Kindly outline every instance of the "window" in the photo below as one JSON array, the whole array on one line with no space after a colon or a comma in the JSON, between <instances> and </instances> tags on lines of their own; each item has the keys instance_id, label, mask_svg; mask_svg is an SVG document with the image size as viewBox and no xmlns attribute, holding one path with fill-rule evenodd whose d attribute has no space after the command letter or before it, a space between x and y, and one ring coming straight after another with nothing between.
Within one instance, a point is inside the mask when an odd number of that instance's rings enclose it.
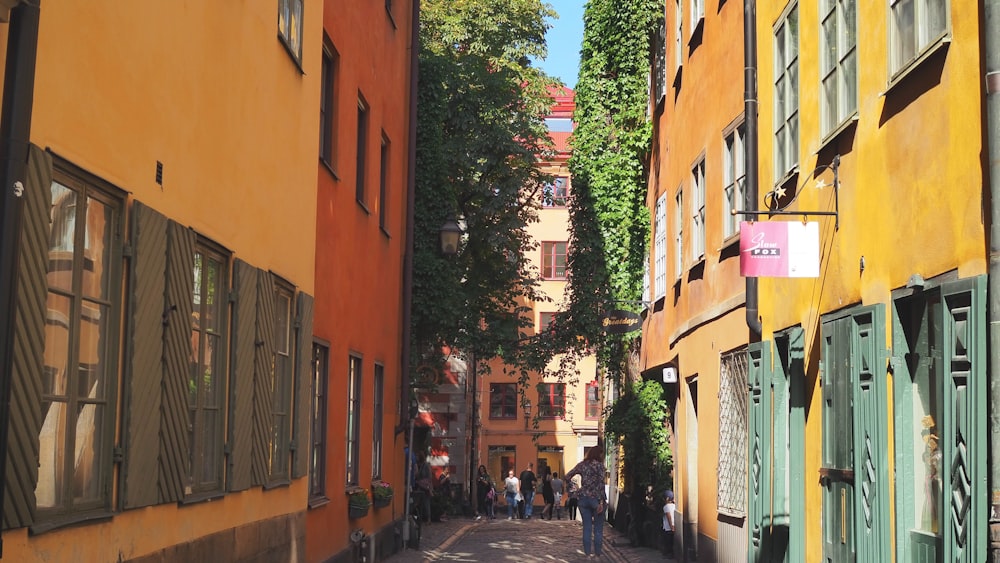
<instances>
[{"instance_id":1,"label":"window","mask_svg":"<svg viewBox=\"0 0 1000 563\"><path fill-rule=\"evenodd\" d=\"M272 424L269 440L270 451L269 476L271 481L287 480L289 476L291 426L290 421L292 397L291 389L294 367L293 325L294 321L292 313L293 289L279 280L275 285L275 295L274 358L271 377L272 406L271 410Z\"/></svg>"},{"instance_id":2,"label":"window","mask_svg":"<svg viewBox=\"0 0 1000 563\"><path fill-rule=\"evenodd\" d=\"M683 29L682 25L683 19L683 11L682 0L675 0L676 4L675 11L675 68L675 74L681 70L683 62Z\"/></svg>"},{"instance_id":3,"label":"window","mask_svg":"<svg viewBox=\"0 0 1000 563\"><path fill-rule=\"evenodd\" d=\"M666 69L667 65L666 58L666 23L665 18L661 20L655 39L655 46L653 72L653 97L652 104L655 108L666 95Z\"/></svg>"},{"instance_id":4,"label":"window","mask_svg":"<svg viewBox=\"0 0 1000 563\"><path fill-rule=\"evenodd\" d=\"M549 132L556 132L571 133L573 130L573 122L571 118L553 117L547 117L544 121Z\"/></svg>"},{"instance_id":5,"label":"window","mask_svg":"<svg viewBox=\"0 0 1000 563\"><path fill-rule=\"evenodd\" d=\"M383 131L381 139L380 164L379 201L379 226L383 232L387 232L388 210L388 192L387 185L389 181L388 173L390 150L390 142Z\"/></svg>"},{"instance_id":6,"label":"window","mask_svg":"<svg viewBox=\"0 0 1000 563\"><path fill-rule=\"evenodd\" d=\"M188 383L188 435L189 457L187 466L185 489L186 494L218 490L222 488L225 406L226 342L225 333L228 322L227 268L228 258L221 253L213 250L202 242L195 247L193 271L192 350Z\"/></svg>"},{"instance_id":7,"label":"window","mask_svg":"<svg viewBox=\"0 0 1000 563\"><path fill-rule=\"evenodd\" d=\"M797 5L793 5L783 18L779 22L775 30L775 135L774 157L776 178L780 180L789 174L798 163L798 30Z\"/></svg>"},{"instance_id":8,"label":"window","mask_svg":"<svg viewBox=\"0 0 1000 563\"><path fill-rule=\"evenodd\" d=\"M824 133L831 133L843 122L857 111L857 33L855 0L822 0L820 12L822 30L821 37L821 78L822 82L821 95L821 109Z\"/></svg>"},{"instance_id":9,"label":"window","mask_svg":"<svg viewBox=\"0 0 1000 563\"><path fill-rule=\"evenodd\" d=\"M747 352L745 348L721 355L721 360L719 414L718 471L719 493L717 499L719 511L731 516L740 517L745 515L747 491L746 485L747 475L747 438L749 432L747 398Z\"/></svg>"},{"instance_id":10,"label":"window","mask_svg":"<svg viewBox=\"0 0 1000 563\"><path fill-rule=\"evenodd\" d=\"M654 240L655 260L654 266L655 268L655 299L658 300L666 296L667 278L666 264L667 258L667 223L666 218L667 198L667 194L663 193L657 198L655 214L655 236Z\"/></svg>"},{"instance_id":11,"label":"window","mask_svg":"<svg viewBox=\"0 0 1000 563\"><path fill-rule=\"evenodd\" d=\"M560 418L565 416L565 383L543 383L538 385L538 414L539 418Z\"/></svg>"},{"instance_id":12,"label":"window","mask_svg":"<svg viewBox=\"0 0 1000 563\"><path fill-rule=\"evenodd\" d=\"M303 0L278 0L278 33L283 43L297 63L301 65L302 58Z\"/></svg>"},{"instance_id":13,"label":"window","mask_svg":"<svg viewBox=\"0 0 1000 563\"><path fill-rule=\"evenodd\" d=\"M696 260L704 257L706 241L705 216L705 161L703 157L692 169L692 240L692 258Z\"/></svg>"},{"instance_id":14,"label":"window","mask_svg":"<svg viewBox=\"0 0 1000 563\"><path fill-rule=\"evenodd\" d=\"M647 252L644 261L643 284L642 293L643 309L647 308L650 300L650 257Z\"/></svg>"},{"instance_id":15,"label":"window","mask_svg":"<svg viewBox=\"0 0 1000 563\"><path fill-rule=\"evenodd\" d=\"M366 161L367 157L366 153L367 135L369 112L367 104L360 97L358 101L357 124L357 136L356 181L356 200L363 206L367 205L365 179Z\"/></svg>"},{"instance_id":16,"label":"window","mask_svg":"<svg viewBox=\"0 0 1000 563\"><path fill-rule=\"evenodd\" d=\"M566 207L568 195L568 178L562 176L558 176L552 181L554 182L543 187L543 207Z\"/></svg>"},{"instance_id":17,"label":"window","mask_svg":"<svg viewBox=\"0 0 1000 563\"><path fill-rule=\"evenodd\" d=\"M346 485L359 485L360 474L359 469L360 443L361 405L362 370L362 361L360 357L350 355L348 376L347 433L346 469Z\"/></svg>"},{"instance_id":18,"label":"window","mask_svg":"<svg viewBox=\"0 0 1000 563\"><path fill-rule=\"evenodd\" d=\"M335 170L334 163L335 159L334 136L336 114L335 109L335 86L337 66L337 56L328 38L324 37L323 55L321 69L320 129L320 158L326 165Z\"/></svg>"},{"instance_id":19,"label":"window","mask_svg":"<svg viewBox=\"0 0 1000 563\"><path fill-rule=\"evenodd\" d=\"M375 364L373 393L374 399L373 407L372 468L372 476L377 479L382 477L383 453L383 440L384 394L384 367L380 364Z\"/></svg>"},{"instance_id":20,"label":"window","mask_svg":"<svg viewBox=\"0 0 1000 563\"><path fill-rule=\"evenodd\" d=\"M704 0L691 0L691 32L693 33L698 24L704 20L705 12Z\"/></svg>"},{"instance_id":21,"label":"window","mask_svg":"<svg viewBox=\"0 0 1000 563\"><path fill-rule=\"evenodd\" d=\"M745 156L744 150L745 126L741 124L725 136L724 171L724 195L723 238L728 239L738 234L738 230L740 218L732 213L734 211L743 210L745 197L744 190L746 169L744 160Z\"/></svg>"},{"instance_id":22,"label":"window","mask_svg":"<svg viewBox=\"0 0 1000 563\"><path fill-rule=\"evenodd\" d=\"M567 242L542 242L542 279L566 279L566 266Z\"/></svg>"},{"instance_id":23,"label":"window","mask_svg":"<svg viewBox=\"0 0 1000 563\"><path fill-rule=\"evenodd\" d=\"M588 382L586 389L586 403L585 418L588 420L595 420L599 418L601 412L600 395L600 388L597 381Z\"/></svg>"},{"instance_id":24,"label":"window","mask_svg":"<svg viewBox=\"0 0 1000 563\"><path fill-rule=\"evenodd\" d=\"M515 419L517 415L517 385L513 383L492 383L490 386L490 419Z\"/></svg>"},{"instance_id":25,"label":"window","mask_svg":"<svg viewBox=\"0 0 1000 563\"><path fill-rule=\"evenodd\" d=\"M559 314L558 312L539 312L539 327L538 332L540 333L550 329L551 325L556 319Z\"/></svg>"},{"instance_id":26,"label":"window","mask_svg":"<svg viewBox=\"0 0 1000 563\"><path fill-rule=\"evenodd\" d=\"M39 434L38 473L35 495L39 512L47 515L110 508L110 486L117 362L119 273L112 267L121 249L120 231L123 206L121 199L87 182L57 172L50 188L50 210L44 362L41 385L41 429Z\"/></svg>"},{"instance_id":27,"label":"window","mask_svg":"<svg viewBox=\"0 0 1000 563\"><path fill-rule=\"evenodd\" d=\"M949 0L890 0L890 68L892 73L896 74L905 69L939 40L948 34L950 5Z\"/></svg>"},{"instance_id":28,"label":"window","mask_svg":"<svg viewBox=\"0 0 1000 563\"><path fill-rule=\"evenodd\" d=\"M329 350L327 346L314 342L312 350L312 368L311 439L310 468L309 478L310 482L310 499L322 499L326 497L326 439L328 386Z\"/></svg>"},{"instance_id":29,"label":"window","mask_svg":"<svg viewBox=\"0 0 1000 563\"><path fill-rule=\"evenodd\" d=\"M675 277L680 278L683 272L683 192L681 187L679 187L675 196L674 239L674 255Z\"/></svg>"}]
</instances>

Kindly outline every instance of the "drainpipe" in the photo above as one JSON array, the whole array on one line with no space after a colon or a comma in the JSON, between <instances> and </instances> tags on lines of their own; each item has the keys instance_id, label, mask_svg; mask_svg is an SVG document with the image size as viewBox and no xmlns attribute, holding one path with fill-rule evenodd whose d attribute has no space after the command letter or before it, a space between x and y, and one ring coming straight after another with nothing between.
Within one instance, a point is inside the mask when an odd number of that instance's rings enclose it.
<instances>
[{"instance_id":1,"label":"drainpipe","mask_svg":"<svg viewBox=\"0 0 1000 563\"><path fill-rule=\"evenodd\" d=\"M989 357L989 393L988 436L991 454L988 485L990 489L989 543L988 548L990 562L1000 563L1000 0L985 0L984 5L984 22L983 27L986 94L986 133L988 145L988 178L990 194L990 218L988 287Z\"/></svg>"},{"instance_id":2,"label":"drainpipe","mask_svg":"<svg viewBox=\"0 0 1000 563\"><path fill-rule=\"evenodd\" d=\"M6 478L5 472L7 458L13 361L18 264L24 184L26 177L39 23L39 0L25 0L11 9L2 102L0 109L0 205L0 299L0 392L0 499L4 498ZM0 539L0 556L2 556L2 539Z\"/></svg>"},{"instance_id":3,"label":"drainpipe","mask_svg":"<svg viewBox=\"0 0 1000 563\"><path fill-rule=\"evenodd\" d=\"M744 0L744 48L745 70L744 74L745 88L745 197L744 208L748 211L758 211L758 119L757 74L756 0ZM762 333L762 324L759 316L758 293L758 277L747 277L746 278L746 323L751 333L751 340L759 340Z\"/></svg>"},{"instance_id":4,"label":"drainpipe","mask_svg":"<svg viewBox=\"0 0 1000 563\"><path fill-rule=\"evenodd\" d=\"M410 514L412 481L413 432L415 413L410 407L411 397L410 373L411 317L413 282L413 271L416 155L418 79L420 42L419 37L419 22L420 0L412 0L410 62L408 151L406 217L403 268L401 363L401 404L408 418L408 438L407 458L404 463L405 500L402 531L404 546L409 545L411 519ZM396 434L407 427L402 420Z\"/></svg>"}]
</instances>

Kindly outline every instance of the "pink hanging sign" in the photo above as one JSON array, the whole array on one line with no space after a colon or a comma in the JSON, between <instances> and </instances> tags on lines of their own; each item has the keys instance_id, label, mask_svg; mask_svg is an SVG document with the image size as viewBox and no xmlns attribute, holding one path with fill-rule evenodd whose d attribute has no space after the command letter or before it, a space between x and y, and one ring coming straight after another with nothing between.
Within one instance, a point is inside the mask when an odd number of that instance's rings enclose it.
<instances>
[{"instance_id":1,"label":"pink hanging sign","mask_svg":"<svg viewBox=\"0 0 1000 563\"><path fill-rule=\"evenodd\" d=\"M760 221L756 222L740 222L740 274L745 277L819 277L819 230L817 222L773 221Z\"/></svg>"}]
</instances>

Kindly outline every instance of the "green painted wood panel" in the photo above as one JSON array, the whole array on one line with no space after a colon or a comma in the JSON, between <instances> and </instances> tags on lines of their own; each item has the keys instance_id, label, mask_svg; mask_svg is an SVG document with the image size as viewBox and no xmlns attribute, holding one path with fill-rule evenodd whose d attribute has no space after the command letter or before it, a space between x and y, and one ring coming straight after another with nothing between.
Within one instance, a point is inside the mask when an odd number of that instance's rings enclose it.
<instances>
[{"instance_id":1,"label":"green painted wood panel","mask_svg":"<svg viewBox=\"0 0 1000 563\"><path fill-rule=\"evenodd\" d=\"M251 447L251 484L256 485L263 485L267 483L269 472L269 438L272 426L272 383L274 364L275 287L272 273L257 269L257 281L256 320L254 367L254 384Z\"/></svg>"},{"instance_id":2,"label":"green painted wood panel","mask_svg":"<svg viewBox=\"0 0 1000 563\"><path fill-rule=\"evenodd\" d=\"M823 420L821 483L823 488L822 535L824 561L837 562L855 562L853 515L853 478L848 479L853 469L851 465L854 436L853 418L850 414L850 393L851 381L850 368L849 319L840 319L822 324L822 412Z\"/></svg>"},{"instance_id":3,"label":"green painted wood panel","mask_svg":"<svg viewBox=\"0 0 1000 563\"><path fill-rule=\"evenodd\" d=\"M945 517L943 524L943 548L945 560L964 563L977 563L986 560L987 526L986 483L986 456L980 454L986 451L987 381L986 352L986 275L971 279L954 282L941 287L944 308L943 341L945 392L944 417L954 425L942 441L942 467L947 469Z\"/></svg>"},{"instance_id":4,"label":"green painted wood panel","mask_svg":"<svg viewBox=\"0 0 1000 563\"><path fill-rule=\"evenodd\" d=\"M806 485L805 472L805 412L807 407L805 389L805 333L801 327L794 327L776 335L775 341L778 357L775 363L775 371L781 370L788 383L789 400L788 411L788 492L789 517L788 561L805 561L805 489Z\"/></svg>"},{"instance_id":5,"label":"green painted wood panel","mask_svg":"<svg viewBox=\"0 0 1000 563\"><path fill-rule=\"evenodd\" d=\"M255 343L257 304L257 270L242 260L235 260L233 271L233 293L235 301L233 309L233 324L231 348L230 402L228 440L230 453L228 459L228 489L232 491L244 490L251 486L251 471L252 445Z\"/></svg>"},{"instance_id":6,"label":"green painted wood panel","mask_svg":"<svg viewBox=\"0 0 1000 563\"><path fill-rule=\"evenodd\" d=\"M752 343L748 349L748 427L748 533L749 537L748 560L752 563L771 561L772 553L770 542L771 525L769 508L771 496L770 461L771 443L771 414L772 410L770 386L771 358L770 342Z\"/></svg>"},{"instance_id":7,"label":"green painted wood panel","mask_svg":"<svg viewBox=\"0 0 1000 563\"><path fill-rule=\"evenodd\" d=\"M15 306L15 323L8 437L8 450L5 478L5 493L3 501L3 528L17 528L31 525L34 521L36 505L34 493L38 478L39 438L42 423L41 412L42 379L37 375L43 372L47 287L47 271L51 190L53 167L51 156L39 147L30 144L24 195L17 278L17 300Z\"/></svg>"},{"instance_id":8,"label":"green painted wood panel","mask_svg":"<svg viewBox=\"0 0 1000 563\"><path fill-rule=\"evenodd\" d=\"M192 354L191 325L193 310L194 274L194 248L197 235L190 229L170 220L168 227L166 282L166 311L164 322L163 394L161 416L160 451L160 502L175 502L184 498L190 453L189 435L188 384Z\"/></svg>"},{"instance_id":9,"label":"green painted wood panel","mask_svg":"<svg viewBox=\"0 0 1000 563\"><path fill-rule=\"evenodd\" d=\"M159 447L163 346L163 326L165 311L165 280L167 233L167 218L136 200L132 207L132 221L131 244L133 251L130 270L125 383L125 414L123 428L124 463L122 470L122 502L125 509L148 506L158 503Z\"/></svg>"},{"instance_id":10,"label":"green painted wood panel","mask_svg":"<svg viewBox=\"0 0 1000 563\"><path fill-rule=\"evenodd\" d=\"M310 414L312 391L312 349L314 306L314 298L300 291L297 298L296 347L297 359L295 373L295 385L293 409L294 415L292 446L293 451L292 470L292 478L307 476L309 470L310 446Z\"/></svg>"}]
</instances>

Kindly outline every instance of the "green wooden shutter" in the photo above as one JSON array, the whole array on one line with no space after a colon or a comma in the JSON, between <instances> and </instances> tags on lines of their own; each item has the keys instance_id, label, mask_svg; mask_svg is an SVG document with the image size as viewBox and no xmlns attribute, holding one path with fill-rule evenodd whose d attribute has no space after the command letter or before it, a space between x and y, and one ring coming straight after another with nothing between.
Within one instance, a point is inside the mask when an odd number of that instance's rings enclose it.
<instances>
[{"instance_id":1,"label":"green wooden shutter","mask_svg":"<svg viewBox=\"0 0 1000 563\"><path fill-rule=\"evenodd\" d=\"M270 457L269 447L272 424L271 408L272 402L271 378L274 367L274 354L275 294L274 280L269 272L258 270L256 274L257 280L257 320L255 336L254 381L252 432L251 481L253 485L262 485L266 484L270 470L268 461Z\"/></svg>"},{"instance_id":2,"label":"green wooden shutter","mask_svg":"<svg viewBox=\"0 0 1000 563\"><path fill-rule=\"evenodd\" d=\"M15 306L15 322L8 436L8 453L6 462L5 491L3 502L3 527L8 528L24 527L33 524L36 506L34 493L38 477L39 435L41 428L41 388L44 357L51 188L53 167L51 155L34 145L30 145L24 195L17 278L17 300Z\"/></svg>"},{"instance_id":3,"label":"green wooden shutter","mask_svg":"<svg viewBox=\"0 0 1000 563\"><path fill-rule=\"evenodd\" d=\"M853 452L856 548L857 561L878 563L890 560L891 531L889 527L889 496L887 438L887 397L886 380L887 352L885 348L885 332L884 306L880 304L864 308L853 314L850 334L854 416L855 427Z\"/></svg>"},{"instance_id":4,"label":"green wooden shutter","mask_svg":"<svg viewBox=\"0 0 1000 563\"><path fill-rule=\"evenodd\" d=\"M769 386L771 366L770 349L770 342L751 343L748 350L748 384L749 388L748 423L749 427L748 446L749 473L748 478L748 524L749 538L748 559L753 562L768 561L770 556L766 536L770 523L767 513L770 496L769 459L771 434L770 430L771 396Z\"/></svg>"},{"instance_id":5,"label":"green wooden shutter","mask_svg":"<svg viewBox=\"0 0 1000 563\"><path fill-rule=\"evenodd\" d=\"M164 356L163 393L161 417L160 454L160 502L175 502L184 498L190 453L189 436L188 385L192 352L191 336L192 328L194 277L193 271L196 234L191 230L171 221L168 225L167 265L166 274L166 311L164 319Z\"/></svg>"},{"instance_id":6,"label":"green wooden shutter","mask_svg":"<svg viewBox=\"0 0 1000 563\"><path fill-rule=\"evenodd\" d=\"M951 481L944 483L946 490L944 512L950 516L943 519L943 544L946 561L977 563L986 560L987 527L986 482L986 444L985 440L987 409L986 322L986 275L975 278L946 284L941 288L945 312L943 327L945 392L944 418L954 424L952 430L942 437L942 467Z\"/></svg>"},{"instance_id":7,"label":"green wooden shutter","mask_svg":"<svg viewBox=\"0 0 1000 563\"><path fill-rule=\"evenodd\" d=\"M849 343L850 327L844 318L822 324L822 349L821 354L822 374L822 437L821 480L823 504L822 509L822 536L824 561L854 561L853 478L848 477L852 470L854 431L854 424L850 406L851 398L850 348Z\"/></svg>"},{"instance_id":8,"label":"green wooden shutter","mask_svg":"<svg viewBox=\"0 0 1000 563\"><path fill-rule=\"evenodd\" d=\"M125 454L122 475L122 493L123 507L127 509L152 505L158 503L159 443L162 390L163 331L165 315L165 282L167 231L167 218L136 200L132 207L132 230L131 235L132 257L129 282L130 292L126 361L125 399L125 419L123 423L123 443Z\"/></svg>"},{"instance_id":9,"label":"green wooden shutter","mask_svg":"<svg viewBox=\"0 0 1000 563\"><path fill-rule=\"evenodd\" d=\"M235 298L231 351L229 434L228 438L229 448L228 488L232 491L244 490L251 486L251 471L252 445L255 341L257 306L257 270L242 260L235 260L233 275L233 291Z\"/></svg>"},{"instance_id":10,"label":"green wooden shutter","mask_svg":"<svg viewBox=\"0 0 1000 563\"><path fill-rule=\"evenodd\" d=\"M297 478L307 475L309 469L310 449L310 423L312 388L312 341L314 306L313 296L300 292L297 298L296 365L293 413L294 418L292 440L293 459L292 464L292 477Z\"/></svg>"},{"instance_id":11,"label":"green wooden shutter","mask_svg":"<svg viewBox=\"0 0 1000 563\"><path fill-rule=\"evenodd\" d=\"M806 400L805 357L805 333L801 327L796 327L784 332L783 336L787 339L782 362L782 368L788 380L789 386L789 462L788 466L789 478L789 491L788 498L790 515L788 557L789 561L805 561L805 498L806 484L804 463L806 455L805 448L805 412L807 408Z\"/></svg>"}]
</instances>

